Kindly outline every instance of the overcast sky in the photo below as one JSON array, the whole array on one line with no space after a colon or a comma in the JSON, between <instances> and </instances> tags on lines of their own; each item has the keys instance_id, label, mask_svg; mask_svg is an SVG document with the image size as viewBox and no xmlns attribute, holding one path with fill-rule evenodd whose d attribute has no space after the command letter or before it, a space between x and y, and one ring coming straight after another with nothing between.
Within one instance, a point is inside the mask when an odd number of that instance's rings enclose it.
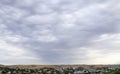
<instances>
[{"instance_id":1,"label":"overcast sky","mask_svg":"<svg viewBox=\"0 0 120 74\"><path fill-rule=\"evenodd\" d=\"M120 0L0 0L0 64L116 64L120 63L120 58L119 60L120 54Z\"/></svg>"}]
</instances>

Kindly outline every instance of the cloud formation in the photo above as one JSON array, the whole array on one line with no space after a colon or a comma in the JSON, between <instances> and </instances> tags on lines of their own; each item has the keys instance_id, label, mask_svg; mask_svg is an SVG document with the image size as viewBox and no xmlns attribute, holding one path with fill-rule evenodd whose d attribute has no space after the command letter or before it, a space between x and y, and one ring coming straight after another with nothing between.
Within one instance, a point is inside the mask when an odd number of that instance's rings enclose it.
<instances>
[{"instance_id":1,"label":"cloud formation","mask_svg":"<svg viewBox=\"0 0 120 74\"><path fill-rule=\"evenodd\" d=\"M120 10L119 12L120 6L120 1L118 0L103 0L105 1L98 0L94 1L90 0L85 1L85 0L49 0L50 1L44 0L22 0L24 1L18 0L11 1L9 0L1 0L0 3L0 49L1 53L0 57L6 57L2 59L1 58L0 62L4 64L75 64L79 63L90 64L99 64L97 63L104 64L111 63L111 64L115 63L119 63L120 59L115 59L115 58L120 56L118 53L120 52L119 48L120 40L119 38L120 34L119 26L120 22L119 23L120 17L119 16ZM103 56L107 56L104 59ZM22 62L18 60L23 60ZM113 61L109 61L113 59ZM21 58L16 58L19 57Z\"/></svg>"}]
</instances>

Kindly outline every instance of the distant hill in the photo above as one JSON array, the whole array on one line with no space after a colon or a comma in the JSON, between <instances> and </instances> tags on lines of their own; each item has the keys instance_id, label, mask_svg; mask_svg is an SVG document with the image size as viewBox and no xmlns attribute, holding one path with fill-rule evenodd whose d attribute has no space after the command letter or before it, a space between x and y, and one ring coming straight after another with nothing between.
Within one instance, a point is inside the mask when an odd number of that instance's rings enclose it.
<instances>
[{"instance_id":1,"label":"distant hill","mask_svg":"<svg viewBox=\"0 0 120 74\"><path fill-rule=\"evenodd\" d=\"M5 67L14 68L27 69L38 69L46 67L58 69L63 68L69 68L67 67L71 68L69 67L75 68L82 67L86 69L95 68L109 67L118 66L120 66L120 65L115 64L117 65L87 65L83 64L85 65L0 65L0 67Z\"/></svg>"},{"instance_id":2,"label":"distant hill","mask_svg":"<svg viewBox=\"0 0 120 74\"><path fill-rule=\"evenodd\" d=\"M0 67L4 67L4 65L0 64Z\"/></svg>"}]
</instances>

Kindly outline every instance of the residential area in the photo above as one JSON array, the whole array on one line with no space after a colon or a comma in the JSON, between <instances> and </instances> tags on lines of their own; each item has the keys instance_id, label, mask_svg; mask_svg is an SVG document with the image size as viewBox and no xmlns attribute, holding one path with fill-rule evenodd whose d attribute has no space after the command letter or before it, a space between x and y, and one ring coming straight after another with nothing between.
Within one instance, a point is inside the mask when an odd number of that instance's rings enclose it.
<instances>
[{"instance_id":1,"label":"residential area","mask_svg":"<svg viewBox=\"0 0 120 74\"><path fill-rule=\"evenodd\" d=\"M115 65L107 66L103 67L105 66L101 67L96 67L92 65L90 66L88 67L90 68L85 68L81 66L77 67L67 67L69 66L65 67L67 66L61 67L56 69L51 67L46 67L34 69L33 68L29 69L31 68L26 69L28 68L20 68L18 67L14 68L10 67L12 68L8 67L0 67L0 74L120 74L120 73L113 73L115 71L119 71L120 72L120 65Z\"/></svg>"}]
</instances>

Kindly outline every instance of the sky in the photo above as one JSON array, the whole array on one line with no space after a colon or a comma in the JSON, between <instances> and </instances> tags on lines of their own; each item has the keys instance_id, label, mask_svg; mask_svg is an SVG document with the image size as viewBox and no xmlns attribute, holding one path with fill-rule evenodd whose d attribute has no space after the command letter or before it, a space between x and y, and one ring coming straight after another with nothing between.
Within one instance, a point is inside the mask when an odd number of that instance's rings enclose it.
<instances>
[{"instance_id":1,"label":"sky","mask_svg":"<svg viewBox=\"0 0 120 74\"><path fill-rule=\"evenodd\" d=\"M119 64L120 62L120 58L119 60L120 54L120 0L0 0L0 64L54 64Z\"/></svg>"}]
</instances>

